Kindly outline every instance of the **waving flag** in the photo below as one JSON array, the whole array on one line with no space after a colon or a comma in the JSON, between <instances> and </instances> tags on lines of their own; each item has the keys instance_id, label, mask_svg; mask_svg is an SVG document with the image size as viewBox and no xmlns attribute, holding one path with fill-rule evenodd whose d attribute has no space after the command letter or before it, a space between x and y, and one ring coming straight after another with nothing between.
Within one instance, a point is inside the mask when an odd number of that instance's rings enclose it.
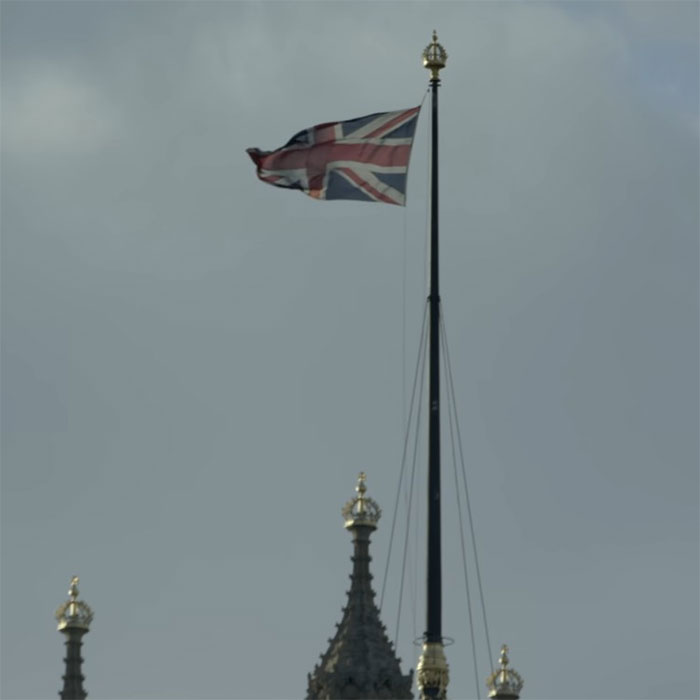
<instances>
[{"instance_id":1,"label":"waving flag","mask_svg":"<svg viewBox=\"0 0 700 700\"><path fill-rule=\"evenodd\" d=\"M324 123L299 132L283 147L273 151L263 151L250 147L247 152L257 167L257 174L260 179L275 186L300 190L317 199L346 199L384 202L399 205L405 205L406 182L411 149L420 106L410 109L369 115L347 121Z\"/></svg>"}]
</instances>

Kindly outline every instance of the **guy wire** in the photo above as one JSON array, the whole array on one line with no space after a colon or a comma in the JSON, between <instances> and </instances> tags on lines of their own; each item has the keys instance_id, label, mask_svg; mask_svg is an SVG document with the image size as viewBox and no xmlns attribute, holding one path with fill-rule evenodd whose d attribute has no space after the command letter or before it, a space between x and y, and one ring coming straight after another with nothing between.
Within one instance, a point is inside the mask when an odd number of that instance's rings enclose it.
<instances>
[{"instance_id":1,"label":"guy wire","mask_svg":"<svg viewBox=\"0 0 700 700\"><path fill-rule=\"evenodd\" d=\"M387 581L393 542L401 488L406 460L408 441L410 433L410 426L414 409L417 381L423 353L428 306L426 301L423 318L417 359L410 404L409 411L408 421L406 426L400 472L395 501L386 563L385 568L379 607L380 611L382 610Z\"/></svg>"},{"instance_id":2,"label":"guy wire","mask_svg":"<svg viewBox=\"0 0 700 700\"><path fill-rule=\"evenodd\" d=\"M402 263L403 267L402 272L402 422L402 429L406 422L406 329L407 325L406 320L406 310L407 306L406 302L407 292L407 266L408 262L407 255L408 219L408 212L407 199L406 204L403 208L403 238ZM428 87L424 92L419 106L421 111L426 98L430 91ZM427 223L428 211L426 206L426 217L425 230L427 231ZM428 190L429 175L426 179L426 195Z\"/></svg>"},{"instance_id":3,"label":"guy wire","mask_svg":"<svg viewBox=\"0 0 700 700\"><path fill-rule=\"evenodd\" d=\"M480 599L491 670L495 668L493 661L492 650L486 612L485 602L479 564L474 525L468 490L467 480L459 421L457 415L456 401L454 399L454 387L448 342L446 333L444 329L445 325L444 316L444 308L441 317L441 323L443 327L444 347L447 361L448 383L452 390L452 394L454 405L456 430L464 489L471 538Z\"/></svg>"},{"instance_id":4,"label":"guy wire","mask_svg":"<svg viewBox=\"0 0 700 700\"><path fill-rule=\"evenodd\" d=\"M398 639L403 592L408 546L413 488L415 480L418 441L420 432L420 419L422 411L422 396L425 383L424 379L425 375L425 359L427 354L424 349L422 356L422 360L420 373L421 377L420 387L418 401L418 409L416 417L416 421L411 476L406 517L406 528L405 532L401 579L399 593L395 640L395 649L398 645ZM427 345L427 336L425 336L424 344Z\"/></svg>"},{"instance_id":5,"label":"guy wire","mask_svg":"<svg viewBox=\"0 0 700 700\"><path fill-rule=\"evenodd\" d=\"M467 561L460 493L457 468L457 454L455 449L454 432L454 388L448 381L448 419L455 485L455 492L457 503L462 558L467 604L472 652L472 656L477 700L480 698L480 690L477 655L471 597L467 567ZM443 342L442 353L443 364L446 375L448 374L447 365L447 358L445 350L445 332L444 325L441 320L440 328Z\"/></svg>"}]
</instances>

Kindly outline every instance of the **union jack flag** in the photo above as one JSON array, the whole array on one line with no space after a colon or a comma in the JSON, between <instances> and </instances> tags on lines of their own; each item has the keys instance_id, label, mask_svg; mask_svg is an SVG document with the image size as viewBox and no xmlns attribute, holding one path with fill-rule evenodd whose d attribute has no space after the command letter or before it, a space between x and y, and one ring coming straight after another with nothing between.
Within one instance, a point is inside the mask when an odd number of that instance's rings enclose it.
<instances>
[{"instance_id":1,"label":"union jack flag","mask_svg":"<svg viewBox=\"0 0 700 700\"><path fill-rule=\"evenodd\" d=\"M384 113L377 113L347 121L324 123L299 132L283 147L273 151L263 151L250 147L247 152L257 167L257 176L263 181L279 187L298 189L317 199L346 199L384 202L399 205L405 205L406 182L411 148L420 107Z\"/></svg>"}]
</instances>

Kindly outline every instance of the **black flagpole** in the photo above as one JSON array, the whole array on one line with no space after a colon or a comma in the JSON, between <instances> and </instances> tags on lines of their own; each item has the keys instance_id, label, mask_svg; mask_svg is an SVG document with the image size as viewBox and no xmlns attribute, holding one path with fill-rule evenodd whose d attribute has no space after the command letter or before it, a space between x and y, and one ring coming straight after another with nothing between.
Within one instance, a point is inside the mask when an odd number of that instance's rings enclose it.
<instances>
[{"instance_id":1,"label":"black flagpole","mask_svg":"<svg viewBox=\"0 0 700 700\"><path fill-rule=\"evenodd\" d=\"M447 55L444 49L437 41L437 35L433 31L433 40L423 53L423 63L431 72L431 144L430 291L428 299L430 312L429 397L428 509L427 550L427 622L422 653L417 670L417 679L422 698L445 698L448 681L448 668L443 650L442 625L441 536L440 437L440 404L439 339L440 317L438 236L438 103L439 72L445 65Z\"/></svg>"},{"instance_id":2,"label":"black flagpole","mask_svg":"<svg viewBox=\"0 0 700 700\"><path fill-rule=\"evenodd\" d=\"M431 81L432 112L431 129L431 180L430 281L429 309L430 313L429 402L428 519L427 615L426 641L439 643L442 639L441 616L441 528L440 479L440 382L439 359L439 322L440 306L439 283L438 232L438 93L439 79L434 77Z\"/></svg>"}]
</instances>

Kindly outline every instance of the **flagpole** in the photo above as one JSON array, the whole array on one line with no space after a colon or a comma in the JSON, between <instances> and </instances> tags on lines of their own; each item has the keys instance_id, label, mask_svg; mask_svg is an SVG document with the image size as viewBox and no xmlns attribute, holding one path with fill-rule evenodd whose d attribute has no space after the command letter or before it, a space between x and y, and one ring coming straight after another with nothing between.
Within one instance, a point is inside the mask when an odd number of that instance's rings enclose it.
<instances>
[{"instance_id":1,"label":"flagpole","mask_svg":"<svg viewBox=\"0 0 700 700\"><path fill-rule=\"evenodd\" d=\"M445 658L442 633L441 529L440 442L440 384L439 361L439 333L440 317L438 233L438 103L439 71L446 65L447 53L438 41L434 30L431 44L423 51L423 64L431 73L431 179L430 220L430 293L428 298L430 315L429 390L428 501L426 628L421 655L417 668L417 680L422 700L429 698L445 699L449 677L449 669Z\"/></svg>"}]
</instances>

